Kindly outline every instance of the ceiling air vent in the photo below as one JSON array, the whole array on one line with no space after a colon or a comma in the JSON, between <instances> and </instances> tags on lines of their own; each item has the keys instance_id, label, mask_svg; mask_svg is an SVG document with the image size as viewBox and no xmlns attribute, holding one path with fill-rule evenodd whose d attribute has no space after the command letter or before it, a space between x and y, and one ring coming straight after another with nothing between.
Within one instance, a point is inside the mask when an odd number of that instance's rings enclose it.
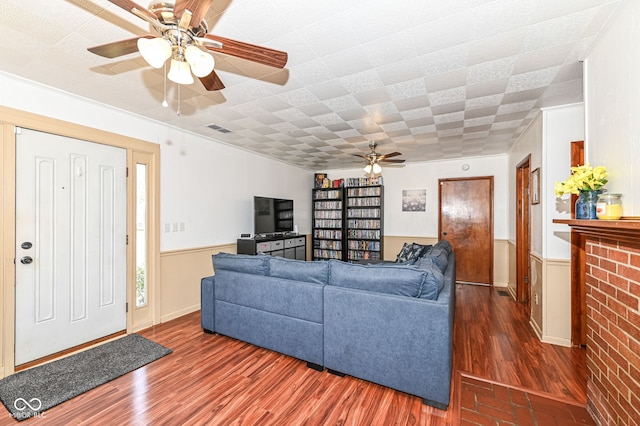
<instances>
[{"instance_id":1,"label":"ceiling air vent","mask_svg":"<svg viewBox=\"0 0 640 426\"><path fill-rule=\"evenodd\" d=\"M231 133L232 131L228 129L222 127L215 124L209 124L211 125L207 125L207 127L213 130L223 133Z\"/></svg>"}]
</instances>

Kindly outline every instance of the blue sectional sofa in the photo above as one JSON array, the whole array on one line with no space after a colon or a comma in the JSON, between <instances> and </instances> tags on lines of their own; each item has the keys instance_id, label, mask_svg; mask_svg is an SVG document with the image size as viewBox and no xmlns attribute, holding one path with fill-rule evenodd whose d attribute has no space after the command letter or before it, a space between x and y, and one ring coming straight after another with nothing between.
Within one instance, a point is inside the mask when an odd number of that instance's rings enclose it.
<instances>
[{"instance_id":1,"label":"blue sectional sofa","mask_svg":"<svg viewBox=\"0 0 640 426\"><path fill-rule=\"evenodd\" d=\"M445 410L449 404L452 367L453 321L455 298L455 257L446 241L436 244L427 254L408 265L394 263L370 265L353 264L335 260L311 262L260 255L255 256L220 253L213 256L215 275L201 280L201 322L204 331L229 336L306 361L310 367L320 370L326 368L333 373L346 374L421 397L425 403Z\"/></svg>"}]
</instances>

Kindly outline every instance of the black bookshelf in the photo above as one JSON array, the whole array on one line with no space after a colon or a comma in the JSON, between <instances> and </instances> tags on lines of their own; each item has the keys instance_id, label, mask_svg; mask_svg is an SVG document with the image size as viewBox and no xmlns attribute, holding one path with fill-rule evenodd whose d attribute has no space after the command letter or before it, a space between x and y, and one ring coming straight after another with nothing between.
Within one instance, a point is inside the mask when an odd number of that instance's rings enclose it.
<instances>
[{"instance_id":1,"label":"black bookshelf","mask_svg":"<svg viewBox=\"0 0 640 426\"><path fill-rule=\"evenodd\" d=\"M384 189L382 185L364 186L347 187L345 200L346 208L345 220L346 226L346 261L367 259L376 260L383 258L383 237Z\"/></svg>"},{"instance_id":2,"label":"black bookshelf","mask_svg":"<svg viewBox=\"0 0 640 426\"><path fill-rule=\"evenodd\" d=\"M345 209L343 188L321 188L312 190L312 260L321 260L336 259L345 260L344 244L345 242L344 227L344 215Z\"/></svg>"},{"instance_id":3,"label":"black bookshelf","mask_svg":"<svg viewBox=\"0 0 640 426\"><path fill-rule=\"evenodd\" d=\"M274 202L275 206L276 217L277 225L276 229L293 229L293 201L291 200L276 199Z\"/></svg>"}]
</instances>

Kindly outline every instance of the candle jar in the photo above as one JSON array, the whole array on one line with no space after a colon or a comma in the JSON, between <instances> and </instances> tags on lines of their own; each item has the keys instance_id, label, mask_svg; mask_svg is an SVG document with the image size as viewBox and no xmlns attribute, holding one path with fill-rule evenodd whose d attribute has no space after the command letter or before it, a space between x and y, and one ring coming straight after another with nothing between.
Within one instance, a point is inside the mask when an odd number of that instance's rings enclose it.
<instances>
[{"instance_id":1,"label":"candle jar","mask_svg":"<svg viewBox=\"0 0 640 426\"><path fill-rule=\"evenodd\" d=\"M622 214L622 202L621 200L622 194L613 194L603 193L598 196L596 208L596 214L598 219L603 220L617 220L621 218Z\"/></svg>"}]
</instances>

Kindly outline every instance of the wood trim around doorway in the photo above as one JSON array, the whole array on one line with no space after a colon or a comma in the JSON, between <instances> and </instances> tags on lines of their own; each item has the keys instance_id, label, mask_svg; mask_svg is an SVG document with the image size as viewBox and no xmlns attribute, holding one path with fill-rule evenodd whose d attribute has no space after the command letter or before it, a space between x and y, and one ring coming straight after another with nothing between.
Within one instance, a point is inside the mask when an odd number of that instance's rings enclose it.
<instances>
[{"instance_id":1,"label":"wood trim around doorway","mask_svg":"<svg viewBox=\"0 0 640 426\"><path fill-rule=\"evenodd\" d=\"M531 233L530 228L530 169L531 155L527 155L516 167L516 275L516 295L517 301L526 305L530 312L530 285L527 284L530 274L530 256L531 248L530 237Z\"/></svg>"},{"instance_id":2,"label":"wood trim around doorway","mask_svg":"<svg viewBox=\"0 0 640 426\"><path fill-rule=\"evenodd\" d=\"M147 245L149 253L153 253L155 261L150 267L155 269L149 274L155 281L148 285L159 290L160 267L159 263L160 247L160 145L121 135L2 106L0 106L0 153L2 193L0 199L2 206L0 244L0 254L3 268L0 274L0 292L3 296L0 307L0 379L15 372L15 269L14 265L15 253L15 231L16 209L15 203L16 165L16 127L21 127L111 146L127 149L127 160L130 165L134 153L147 154L152 165L154 175L150 180L150 191L154 196L150 199L154 228L149 231ZM160 320L160 309L159 291L152 292L155 299L151 301L153 318L151 322L156 325ZM128 183L127 205L131 205L134 201L130 183ZM132 318L127 316L127 333L139 327L131 323ZM127 232L130 236L135 230L135 222L127 222ZM127 263L131 263L131 255L136 249L129 243ZM135 284L129 277L127 281L127 295L133 294L129 289ZM128 295L127 301L131 307L133 302Z\"/></svg>"},{"instance_id":3,"label":"wood trim around doorway","mask_svg":"<svg viewBox=\"0 0 640 426\"><path fill-rule=\"evenodd\" d=\"M572 228L571 231L571 261L572 265L571 270L571 343L575 346L584 346L587 342L587 338L586 334L587 328L586 322L587 318L586 295L586 273L585 266L584 237ZM583 165L585 161L584 154L584 141L573 141L571 144L571 167ZM572 194L571 201L571 217L575 219L575 203L577 196Z\"/></svg>"}]
</instances>

